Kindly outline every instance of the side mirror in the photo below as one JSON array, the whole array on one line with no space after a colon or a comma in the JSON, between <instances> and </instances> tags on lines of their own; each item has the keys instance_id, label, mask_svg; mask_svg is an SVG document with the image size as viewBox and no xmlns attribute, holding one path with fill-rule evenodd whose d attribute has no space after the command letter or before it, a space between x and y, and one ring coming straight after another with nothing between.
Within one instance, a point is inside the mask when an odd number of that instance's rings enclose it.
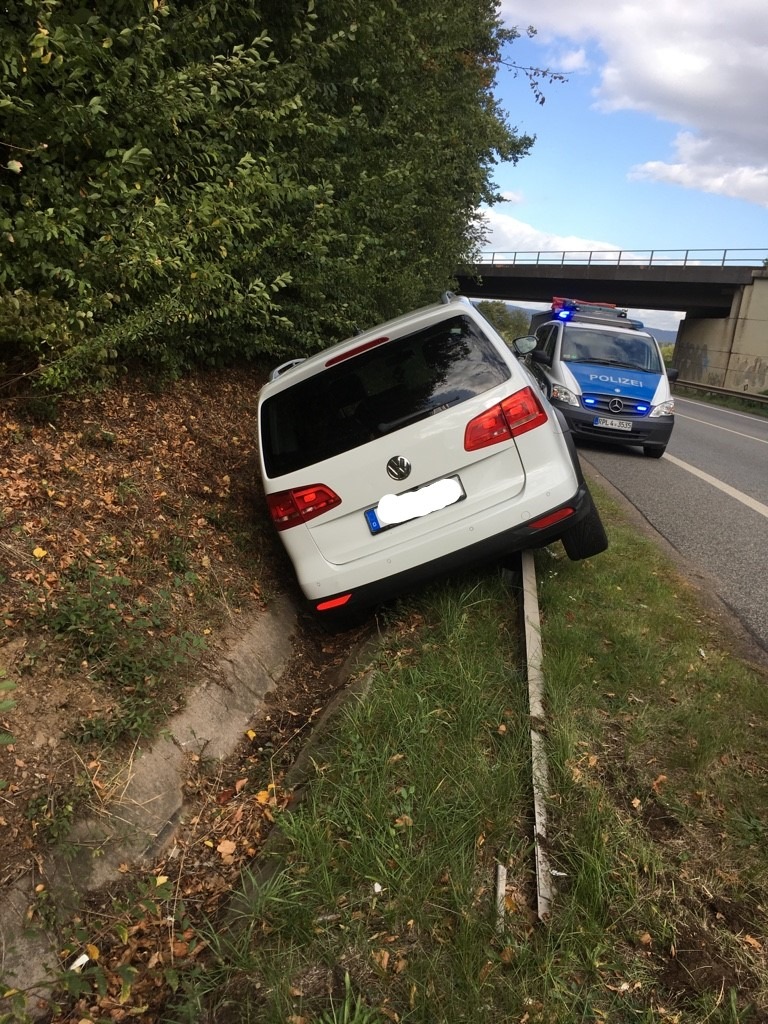
<instances>
[{"instance_id":1,"label":"side mirror","mask_svg":"<svg viewBox=\"0 0 768 1024\"><path fill-rule=\"evenodd\" d=\"M531 352L531 357L534 362L551 367L552 363L551 356L547 354L544 350L536 349Z\"/></svg>"},{"instance_id":2,"label":"side mirror","mask_svg":"<svg viewBox=\"0 0 768 1024\"><path fill-rule=\"evenodd\" d=\"M667 377L670 382L674 382L678 379L679 375L679 370L676 368L668 368L666 372Z\"/></svg>"},{"instance_id":3,"label":"side mirror","mask_svg":"<svg viewBox=\"0 0 768 1024\"><path fill-rule=\"evenodd\" d=\"M526 336L514 340L513 345L517 354L523 356L529 354L535 350L537 343L537 339L532 336Z\"/></svg>"}]
</instances>

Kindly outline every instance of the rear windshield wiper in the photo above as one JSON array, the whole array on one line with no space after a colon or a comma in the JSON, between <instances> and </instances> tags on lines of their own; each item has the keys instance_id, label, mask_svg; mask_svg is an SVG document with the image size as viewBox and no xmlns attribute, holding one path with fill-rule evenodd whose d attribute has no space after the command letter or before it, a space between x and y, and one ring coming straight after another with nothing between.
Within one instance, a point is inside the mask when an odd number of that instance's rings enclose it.
<instances>
[{"instance_id":1,"label":"rear windshield wiper","mask_svg":"<svg viewBox=\"0 0 768 1024\"><path fill-rule=\"evenodd\" d=\"M410 413L395 420L378 424L377 427L380 434L386 434L396 429L401 426L427 416L430 414L431 410L419 410Z\"/></svg>"}]
</instances>

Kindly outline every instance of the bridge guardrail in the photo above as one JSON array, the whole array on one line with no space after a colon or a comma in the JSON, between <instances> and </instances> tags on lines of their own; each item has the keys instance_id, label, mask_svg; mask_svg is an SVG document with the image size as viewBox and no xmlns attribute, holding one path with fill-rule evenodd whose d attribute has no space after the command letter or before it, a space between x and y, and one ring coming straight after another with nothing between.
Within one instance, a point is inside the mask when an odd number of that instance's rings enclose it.
<instances>
[{"instance_id":1,"label":"bridge guardrail","mask_svg":"<svg viewBox=\"0 0 768 1024\"><path fill-rule=\"evenodd\" d=\"M673 390L680 387L722 395L726 397L732 397L752 402L761 405L768 405L768 395L762 395L751 392L730 389L704 384L686 381L678 378L672 386Z\"/></svg>"},{"instance_id":2,"label":"bridge guardrail","mask_svg":"<svg viewBox=\"0 0 768 1024\"><path fill-rule=\"evenodd\" d=\"M493 265L554 265L617 266L768 266L768 249L679 249L675 250L588 250L530 251L487 251L480 254L482 262Z\"/></svg>"}]
</instances>

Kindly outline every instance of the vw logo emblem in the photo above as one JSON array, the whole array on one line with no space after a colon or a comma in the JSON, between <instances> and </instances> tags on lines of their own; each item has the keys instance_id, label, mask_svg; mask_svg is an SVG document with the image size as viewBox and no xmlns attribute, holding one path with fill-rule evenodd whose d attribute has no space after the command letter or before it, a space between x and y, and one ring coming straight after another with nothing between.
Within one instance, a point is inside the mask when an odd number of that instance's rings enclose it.
<instances>
[{"instance_id":1,"label":"vw logo emblem","mask_svg":"<svg viewBox=\"0 0 768 1024\"><path fill-rule=\"evenodd\" d=\"M620 399L616 398L609 401L609 410L614 413L620 413L624 408L624 402Z\"/></svg>"},{"instance_id":2,"label":"vw logo emblem","mask_svg":"<svg viewBox=\"0 0 768 1024\"><path fill-rule=\"evenodd\" d=\"M400 456L394 456L387 462L386 469L388 474L392 479L401 481L406 479L411 474L411 465L407 458Z\"/></svg>"}]
</instances>

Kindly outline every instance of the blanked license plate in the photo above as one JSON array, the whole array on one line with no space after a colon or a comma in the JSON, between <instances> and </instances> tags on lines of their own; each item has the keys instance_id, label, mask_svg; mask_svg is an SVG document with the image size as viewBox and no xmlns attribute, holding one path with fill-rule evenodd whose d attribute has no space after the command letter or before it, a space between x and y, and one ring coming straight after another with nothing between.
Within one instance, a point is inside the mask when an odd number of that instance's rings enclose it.
<instances>
[{"instance_id":1,"label":"blanked license plate","mask_svg":"<svg viewBox=\"0 0 768 1024\"><path fill-rule=\"evenodd\" d=\"M462 484L458 476L439 480L419 488L396 495L392 494L384 495L376 507L365 510L365 516L370 532L376 534L405 522L424 516L456 503L466 497Z\"/></svg>"},{"instance_id":2,"label":"blanked license plate","mask_svg":"<svg viewBox=\"0 0 768 1024\"><path fill-rule=\"evenodd\" d=\"M593 422L594 426L617 430L631 431L633 425L631 421L597 416Z\"/></svg>"}]
</instances>

